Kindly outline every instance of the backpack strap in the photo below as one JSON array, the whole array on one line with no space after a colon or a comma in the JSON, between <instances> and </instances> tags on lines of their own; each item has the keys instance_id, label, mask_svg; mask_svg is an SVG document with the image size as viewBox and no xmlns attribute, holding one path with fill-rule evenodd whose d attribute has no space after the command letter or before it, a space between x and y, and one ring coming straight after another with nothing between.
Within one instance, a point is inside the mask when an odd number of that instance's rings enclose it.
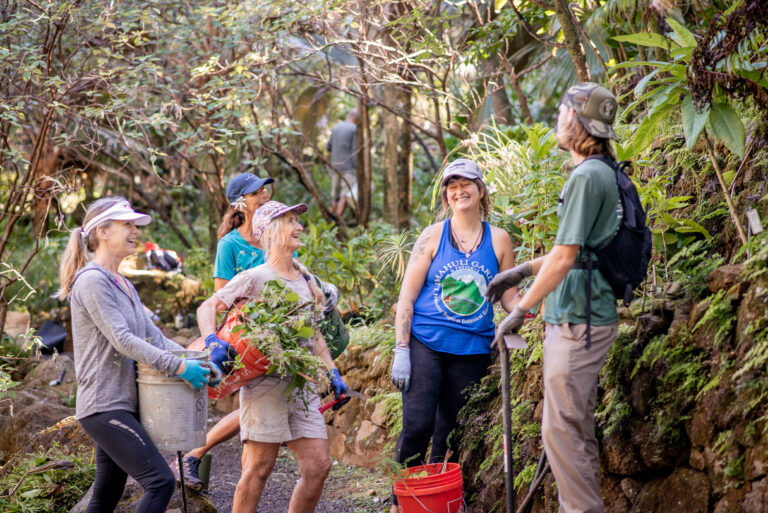
<instances>
[{"instance_id":1,"label":"backpack strap","mask_svg":"<svg viewBox=\"0 0 768 513\"><path fill-rule=\"evenodd\" d=\"M597 268L599 271L599 262L593 261L589 256L585 262L575 262L570 269L576 269L587 270L586 297L587 308L586 315L586 329L587 349L591 349L591 286L593 269ZM599 160L610 166L615 171L622 170L621 164L630 164L626 161L619 164L614 160L603 155L593 155L584 159L582 163L588 160ZM590 254L595 254L594 248L585 245L583 246Z\"/></svg>"},{"instance_id":2,"label":"backpack strap","mask_svg":"<svg viewBox=\"0 0 768 513\"><path fill-rule=\"evenodd\" d=\"M586 297L587 308L586 327L587 349L591 349L591 290L592 272L595 266L594 265L596 262L589 258L586 262L577 262L573 264L572 269L583 269L587 270Z\"/></svg>"}]
</instances>

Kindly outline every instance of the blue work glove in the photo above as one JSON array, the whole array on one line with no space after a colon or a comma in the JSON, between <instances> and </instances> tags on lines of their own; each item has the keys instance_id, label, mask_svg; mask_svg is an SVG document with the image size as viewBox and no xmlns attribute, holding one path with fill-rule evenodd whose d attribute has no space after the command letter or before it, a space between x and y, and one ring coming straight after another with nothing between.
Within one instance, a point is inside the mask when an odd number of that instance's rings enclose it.
<instances>
[{"instance_id":1,"label":"blue work glove","mask_svg":"<svg viewBox=\"0 0 768 513\"><path fill-rule=\"evenodd\" d=\"M512 333L517 333L520 328L523 325L528 309L524 309L516 306L497 327L495 337L492 343L492 347L504 339L504 335Z\"/></svg>"},{"instance_id":2,"label":"blue work glove","mask_svg":"<svg viewBox=\"0 0 768 513\"><path fill-rule=\"evenodd\" d=\"M532 275L532 265L529 261L499 273L494 277L488 285L485 295L488 301L492 304L500 300L507 289L517 286L522 280Z\"/></svg>"},{"instance_id":3,"label":"blue work glove","mask_svg":"<svg viewBox=\"0 0 768 513\"><path fill-rule=\"evenodd\" d=\"M323 286L322 290L325 298L325 302L323 310L323 314L327 315L333 311L336 306L338 302L338 290L336 286L330 283L323 282Z\"/></svg>"},{"instance_id":4,"label":"blue work glove","mask_svg":"<svg viewBox=\"0 0 768 513\"><path fill-rule=\"evenodd\" d=\"M208 381L208 377L211 373L210 369L206 367L206 363L195 360L184 360L185 369L179 376L190 384L195 390L200 389L207 385Z\"/></svg>"},{"instance_id":5,"label":"blue work glove","mask_svg":"<svg viewBox=\"0 0 768 513\"><path fill-rule=\"evenodd\" d=\"M339 399L342 394L347 395L349 394L349 389L342 379L338 370L335 368L327 372L328 379L329 378L331 387L334 393L336 399Z\"/></svg>"},{"instance_id":6,"label":"blue work glove","mask_svg":"<svg viewBox=\"0 0 768 513\"><path fill-rule=\"evenodd\" d=\"M215 334L209 334L205 340L205 347L210 350L210 361L216 364L224 375L230 372L233 365L238 354L236 350L228 343L220 338Z\"/></svg>"},{"instance_id":7,"label":"blue work glove","mask_svg":"<svg viewBox=\"0 0 768 513\"><path fill-rule=\"evenodd\" d=\"M395 355L393 361L391 369L391 378L392 382L399 391L406 392L409 388L411 369L410 352L409 348L403 347L395 347L394 351Z\"/></svg>"}]
</instances>

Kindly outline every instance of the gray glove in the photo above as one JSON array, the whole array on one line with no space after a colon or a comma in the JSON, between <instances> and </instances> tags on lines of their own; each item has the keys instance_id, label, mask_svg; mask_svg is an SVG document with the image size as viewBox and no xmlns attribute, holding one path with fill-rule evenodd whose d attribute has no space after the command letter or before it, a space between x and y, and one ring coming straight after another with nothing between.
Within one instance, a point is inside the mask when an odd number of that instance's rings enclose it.
<instances>
[{"instance_id":1,"label":"gray glove","mask_svg":"<svg viewBox=\"0 0 768 513\"><path fill-rule=\"evenodd\" d=\"M491 304L499 301L507 289L517 286L522 280L532 275L533 272L531 262L524 263L499 273L492 279L487 288L485 296Z\"/></svg>"},{"instance_id":2,"label":"gray glove","mask_svg":"<svg viewBox=\"0 0 768 513\"><path fill-rule=\"evenodd\" d=\"M517 332L523 324L528 310L516 306L497 327L495 337L492 343L492 346L502 341L505 334L512 333L517 333Z\"/></svg>"},{"instance_id":3,"label":"gray glove","mask_svg":"<svg viewBox=\"0 0 768 513\"><path fill-rule=\"evenodd\" d=\"M338 290L336 286L330 283L323 282L323 286L322 290L325 297L325 304L322 312L326 315L333 311L336 306L338 302Z\"/></svg>"},{"instance_id":4,"label":"gray glove","mask_svg":"<svg viewBox=\"0 0 768 513\"><path fill-rule=\"evenodd\" d=\"M399 391L404 392L408 391L411 371L410 352L409 348L401 347L395 347L394 351L395 355L393 361L391 369L391 376L392 382Z\"/></svg>"}]
</instances>

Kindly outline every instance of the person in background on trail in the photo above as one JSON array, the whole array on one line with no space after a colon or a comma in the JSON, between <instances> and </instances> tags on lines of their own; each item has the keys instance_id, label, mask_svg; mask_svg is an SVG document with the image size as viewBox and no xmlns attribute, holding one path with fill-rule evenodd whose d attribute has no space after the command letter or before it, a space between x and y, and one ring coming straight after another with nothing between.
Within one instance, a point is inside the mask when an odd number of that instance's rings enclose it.
<instances>
[{"instance_id":1,"label":"person in background on trail","mask_svg":"<svg viewBox=\"0 0 768 513\"><path fill-rule=\"evenodd\" d=\"M301 476L293 492L288 513L312 512L320 497L325 480L331 467L325 422L319 410L321 397L311 387L300 393L297 389L286 399L285 391L291 377L270 376L258 377L240 389L240 416L241 438L243 442L242 473L235 492L232 513L252 513L256 510L267 479L273 469L281 443L285 443L298 459ZM268 281L280 279L304 301L314 302L320 309L324 308L326 299L314 278L293 256L300 246L300 235L303 230L297 216L307 210L306 205L300 204L289 207L277 201L268 201L253 215L253 233L263 244L266 263L240 273L199 307L198 320L202 334L207 340L215 339L216 313L226 311L240 297L257 298ZM306 341L308 347L326 363L331 386L336 398L350 392L333 363L327 345L317 329L314 338Z\"/></svg>"},{"instance_id":2,"label":"person in background on trail","mask_svg":"<svg viewBox=\"0 0 768 513\"><path fill-rule=\"evenodd\" d=\"M333 170L332 179L332 195L333 201L332 210L340 219L343 214L348 203L352 202L353 208L356 204L358 191L357 176L357 157L356 144L357 116L356 109L351 109L348 114L345 121L340 122L333 127L326 149L331 152L331 163L339 173Z\"/></svg>"},{"instance_id":3,"label":"person in background on trail","mask_svg":"<svg viewBox=\"0 0 768 513\"><path fill-rule=\"evenodd\" d=\"M616 138L612 125L617 108L617 100L607 89L594 83L582 83L568 89L560 105L556 133L559 148L570 153L575 165L563 189L558 210L559 224L554 247L547 255L520 265L496 277L488 288L488 299L495 300L526 277L536 274L536 279L515 308L497 329L497 338L519 330L528 311L547 296L544 320L547 324L543 350L544 408L542 422L543 444L558 486L560 511L564 513L602 513L604 508L600 493L598 447L594 432L594 417L598 373L617 334L616 300L612 288L600 272L592 272L590 308L585 296L587 273L585 263L588 258L595 259L588 248L602 248L613 238L620 225L622 214L615 170L602 159L616 160L610 140ZM587 337L587 308L591 309L591 345Z\"/></svg>"},{"instance_id":4,"label":"person in background on trail","mask_svg":"<svg viewBox=\"0 0 768 513\"><path fill-rule=\"evenodd\" d=\"M476 162L458 158L444 169L441 182L443 212L451 211L451 217L426 228L416 241L405 272L396 311L396 348L391 370L392 381L403 394L403 429L396 445L396 461L413 466L425 461L428 444L432 440L430 462L443 462L449 447L453 452L452 461L457 461L457 440L451 434L458 425L457 414L467 400L464 390L487 374L494 331L493 306L484 297L487 285L498 272L514 266L513 246L510 237L504 230L490 225L485 221L490 211L489 193ZM503 305L509 312L514 307L516 290L512 289L504 295ZM398 512L397 498L393 497L393 512Z\"/></svg>"},{"instance_id":5,"label":"person in background on trail","mask_svg":"<svg viewBox=\"0 0 768 513\"><path fill-rule=\"evenodd\" d=\"M243 173L236 176L229 182L226 192L230 205L222 220L217 233L219 238L214 269L214 290L218 291L240 272L264 264L264 252L259 240L253 233L252 220L255 212L271 198L271 191L265 186L275 182L272 177L262 178L250 173ZM230 439L240 431L240 410L236 409L225 416L207 433L206 444L187 453L182 459L186 486L198 491L204 487L199 477L199 466L204 455L214 447ZM221 367L228 368L224 362L231 361L237 353L226 342L211 349L211 342L207 342L205 346L216 352L212 357ZM323 283L323 291L326 296L326 309L335 307L338 296L337 288L329 283Z\"/></svg>"},{"instance_id":6,"label":"person in background on trail","mask_svg":"<svg viewBox=\"0 0 768 513\"><path fill-rule=\"evenodd\" d=\"M169 352L185 348L166 338L151 321L134 287L118 270L121 260L135 253L138 227L150 223L150 216L135 212L124 197L114 196L97 200L88 207L82 227L72 231L60 265L61 287L56 297L70 300L72 329L77 380L76 416L84 429L96 444L96 473L92 496L86 511L90 513L113 512L121 497L129 474L145 489L136 511L142 513L165 512L175 488L174 475L138 420L136 376L136 362L152 366L170 376L178 375L196 389L206 386L211 370L202 362L182 359Z\"/></svg>"}]
</instances>

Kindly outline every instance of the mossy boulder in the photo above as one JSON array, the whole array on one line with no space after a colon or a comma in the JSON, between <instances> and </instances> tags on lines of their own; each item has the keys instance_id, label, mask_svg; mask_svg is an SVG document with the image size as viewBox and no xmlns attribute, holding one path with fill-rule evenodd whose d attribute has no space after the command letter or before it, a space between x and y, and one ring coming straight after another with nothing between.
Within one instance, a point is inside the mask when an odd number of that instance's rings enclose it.
<instances>
[{"instance_id":1,"label":"mossy boulder","mask_svg":"<svg viewBox=\"0 0 768 513\"><path fill-rule=\"evenodd\" d=\"M201 282L179 273L172 273L154 269L144 269L142 257L137 256L127 257L121 264L120 270L132 283L137 290L143 304L158 316L165 323L172 323L177 313L181 312L184 316L193 313L203 298L199 298L202 291Z\"/></svg>"}]
</instances>

